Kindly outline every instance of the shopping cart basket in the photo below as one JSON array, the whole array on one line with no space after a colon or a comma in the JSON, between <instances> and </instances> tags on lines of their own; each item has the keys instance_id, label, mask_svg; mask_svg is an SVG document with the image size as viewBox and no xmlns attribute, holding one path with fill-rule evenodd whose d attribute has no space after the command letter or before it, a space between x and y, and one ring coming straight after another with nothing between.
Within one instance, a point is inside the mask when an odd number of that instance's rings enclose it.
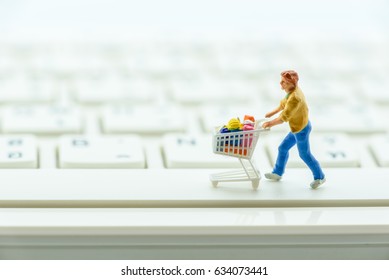
<instances>
[{"instance_id":1,"label":"shopping cart basket","mask_svg":"<svg viewBox=\"0 0 389 280\"><path fill-rule=\"evenodd\" d=\"M215 188L219 182L251 181L254 189L258 188L261 177L260 172L254 165L251 159L257 143L259 136L262 132L268 131L270 129L264 129L260 126L264 120L256 121L254 130L250 130L225 133L220 133L218 128L215 129L215 133L213 137L213 153L238 158L243 169L239 170L234 170L210 175L210 180Z\"/></svg>"}]
</instances>

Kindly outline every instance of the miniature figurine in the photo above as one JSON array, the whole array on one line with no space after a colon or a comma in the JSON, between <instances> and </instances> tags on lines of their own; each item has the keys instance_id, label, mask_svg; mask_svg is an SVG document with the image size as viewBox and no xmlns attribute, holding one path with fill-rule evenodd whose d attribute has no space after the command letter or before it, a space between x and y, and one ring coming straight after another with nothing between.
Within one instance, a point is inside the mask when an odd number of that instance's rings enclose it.
<instances>
[{"instance_id":1,"label":"miniature figurine","mask_svg":"<svg viewBox=\"0 0 389 280\"><path fill-rule=\"evenodd\" d=\"M298 85L299 76L296 71L290 70L281 73L281 79L280 83L281 87L286 93L285 98L281 100L280 105L275 109L265 115L267 119L282 111L282 113L276 118L270 121L263 123L262 128L269 128L275 125L278 125L284 122L288 122L290 127L291 132L289 132L278 148L278 156L272 173L265 174L265 178L272 180L279 181L284 173L286 164L289 156L289 151L297 142L297 147L301 158L307 165L309 167L313 174L314 181L310 184L311 188L316 189L326 181L325 176L320 166L319 162L315 159L310 150L309 137L312 127L308 117L308 107L303 93Z\"/></svg>"}]
</instances>

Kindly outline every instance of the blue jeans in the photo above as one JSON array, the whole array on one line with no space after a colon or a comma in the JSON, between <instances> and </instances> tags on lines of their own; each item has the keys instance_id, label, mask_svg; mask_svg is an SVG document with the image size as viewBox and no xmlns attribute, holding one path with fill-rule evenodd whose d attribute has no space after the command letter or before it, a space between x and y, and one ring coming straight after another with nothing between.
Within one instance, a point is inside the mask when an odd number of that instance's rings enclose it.
<instances>
[{"instance_id":1,"label":"blue jeans","mask_svg":"<svg viewBox=\"0 0 389 280\"><path fill-rule=\"evenodd\" d=\"M295 133L289 132L278 148L278 155L276 163L272 173L282 176L285 171L285 167L289 157L289 151L297 142L297 147L301 158L311 170L313 174L314 180L319 179L323 179L325 176L320 166L319 162L315 159L310 150L309 137L312 127L311 127L310 121L302 131Z\"/></svg>"}]
</instances>

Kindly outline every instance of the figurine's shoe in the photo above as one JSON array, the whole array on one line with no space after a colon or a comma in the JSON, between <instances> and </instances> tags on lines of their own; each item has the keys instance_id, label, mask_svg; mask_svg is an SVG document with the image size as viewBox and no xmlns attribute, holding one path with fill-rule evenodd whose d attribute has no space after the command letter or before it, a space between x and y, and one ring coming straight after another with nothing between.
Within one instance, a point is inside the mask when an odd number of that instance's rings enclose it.
<instances>
[{"instance_id":1,"label":"figurine's shoe","mask_svg":"<svg viewBox=\"0 0 389 280\"><path fill-rule=\"evenodd\" d=\"M282 176L279 175L274 173L266 173L265 176L265 178L270 179L268 180L278 181L282 179Z\"/></svg>"},{"instance_id":2,"label":"figurine's shoe","mask_svg":"<svg viewBox=\"0 0 389 280\"><path fill-rule=\"evenodd\" d=\"M320 186L326 182L326 179L324 178L322 179L317 179L313 181L310 185L311 188L314 189L318 188Z\"/></svg>"}]
</instances>

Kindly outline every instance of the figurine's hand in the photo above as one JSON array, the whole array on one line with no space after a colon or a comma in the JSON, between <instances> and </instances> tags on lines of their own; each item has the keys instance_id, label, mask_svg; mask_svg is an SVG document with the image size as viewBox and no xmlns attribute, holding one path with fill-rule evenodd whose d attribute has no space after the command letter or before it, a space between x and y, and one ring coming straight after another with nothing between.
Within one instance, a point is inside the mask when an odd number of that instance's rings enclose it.
<instances>
[{"instance_id":1,"label":"figurine's hand","mask_svg":"<svg viewBox=\"0 0 389 280\"><path fill-rule=\"evenodd\" d=\"M262 125L262 128L266 129L271 127L272 126L270 121L266 122L265 121Z\"/></svg>"}]
</instances>

